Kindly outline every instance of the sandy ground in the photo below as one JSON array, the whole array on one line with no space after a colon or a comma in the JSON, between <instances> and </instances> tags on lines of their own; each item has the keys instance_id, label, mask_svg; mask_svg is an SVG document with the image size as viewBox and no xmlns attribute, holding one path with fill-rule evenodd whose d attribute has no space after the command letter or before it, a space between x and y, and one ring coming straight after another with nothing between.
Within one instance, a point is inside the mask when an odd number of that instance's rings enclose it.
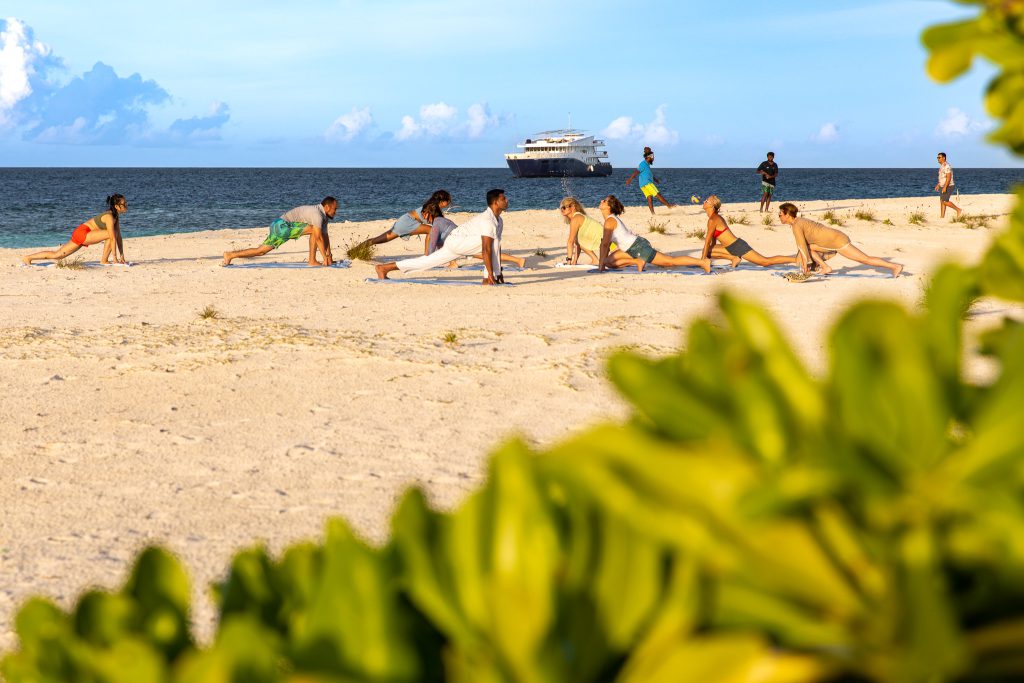
<instances>
[{"instance_id":1,"label":"sandy ground","mask_svg":"<svg viewBox=\"0 0 1024 683\"><path fill-rule=\"evenodd\" d=\"M553 268L564 256L566 228L555 210L505 213L505 249L528 259L527 270L508 274L509 288L369 284L373 266L357 262L347 269L219 268L221 251L258 245L264 231L235 230L126 240L132 268L22 268L18 256L33 250L0 250L0 382L0 650L13 647L12 620L18 604L31 594L47 594L67 606L86 586L117 586L134 554L147 543L163 543L183 558L193 574L197 629L209 635L213 615L204 587L219 576L233 552L262 539L273 549L319 533L326 517L342 514L370 539L383 539L395 498L406 486L422 485L441 507L456 503L480 481L490 449L512 433L543 447L599 420L623 417L626 408L603 379L603 362L610 350L628 345L654 355L676 349L688 321L713 312L716 292L726 289L760 301L774 313L814 369L825 364L823 341L834 318L853 300L881 296L917 306L934 265L948 259L975 260L1007 218L1011 196L963 196L966 212L993 216L990 229L971 229L939 218L936 198L805 203L801 208L812 219L830 207L845 220L844 229L864 251L905 263L907 276L896 279L837 257L832 263L849 275L793 284L765 269L745 269L708 276L660 272L591 274ZM696 205L657 214L667 234L650 233L647 208L629 208L624 220L663 252L693 254L700 247L706 218ZM732 227L763 255L795 252L788 226L763 226L755 204L726 205L722 214L750 220ZM334 251L389 227L381 222L332 224ZM976 305L969 326L982 327L1021 311L992 300ZM262 258L262 262L303 262L307 252L304 238ZM422 242L396 240L380 250L383 257L421 254ZM479 280L480 272L439 272L416 276ZM923 226L907 223L915 210L927 215ZM852 217L861 208L874 213L874 223ZM94 263L100 246L78 252ZM199 316L208 305L220 314L210 320Z\"/></svg>"}]
</instances>

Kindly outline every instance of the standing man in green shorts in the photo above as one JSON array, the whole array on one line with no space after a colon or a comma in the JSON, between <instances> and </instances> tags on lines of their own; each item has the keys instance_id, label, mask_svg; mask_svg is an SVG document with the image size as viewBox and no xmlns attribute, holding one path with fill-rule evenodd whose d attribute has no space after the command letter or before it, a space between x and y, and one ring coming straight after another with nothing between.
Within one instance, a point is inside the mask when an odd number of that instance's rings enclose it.
<instances>
[{"instance_id":1,"label":"standing man in green shorts","mask_svg":"<svg viewBox=\"0 0 1024 683\"><path fill-rule=\"evenodd\" d=\"M759 212L768 212L770 209L770 205L772 197L776 188L776 180L778 173L778 166L774 160L774 152L768 152L766 161L762 162L759 166L756 172L762 177L761 187L762 191Z\"/></svg>"},{"instance_id":2,"label":"standing man in green shorts","mask_svg":"<svg viewBox=\"0 0 1024 683\"><path fill-rule=\"evenodd\" d=\"M653 201L656 198L664 205L669 208L674 208L676 205L669 202L662 196L655 183L660 182L653 174L651 166L654 161L654 156L653 151L648 147L644 147L644 157L637 169L626 181L627 187L639 175L638 184L647 201L648 206L652 215L654 214Z\"/></svg>"},{"instance_id":3,"label":"standing man in green shorts","mask_svg":"<svg viewBox=\"0 0 1024 683\"><path fill-rule=\"evenodd\" d=\"M308 262L311 266L315 265L330 266L333 262L328 231L328 222L335 216L338 204L334 197L328 196L319 204L301 206L292 209L270 224L268 236L260 247L231 252L224 252L222 266L229 266L234 258L250 258L264 255L277 248L286 242L304 235L309 235L310 245ZM318 248L323 256L323 263L316 260L316 252Z\"/></svg>"}]
</instances>

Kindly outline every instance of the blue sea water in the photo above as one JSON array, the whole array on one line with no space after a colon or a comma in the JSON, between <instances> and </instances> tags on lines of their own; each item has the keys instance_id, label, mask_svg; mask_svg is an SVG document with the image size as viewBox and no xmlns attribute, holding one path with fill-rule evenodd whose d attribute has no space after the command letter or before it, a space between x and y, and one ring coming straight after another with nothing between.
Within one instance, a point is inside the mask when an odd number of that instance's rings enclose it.
<instances>
[{"instance_id":1,"label":"blue sea water","mask_svg":"<svg viewBox=\"0 0 1024 683\"><path fill-rule=\"evenodd\" d=\"M564 179L514 179L507 168L407 169L163 168L0 168L0 213L4 221L3 247L51 247L67 241L74 226L104 210L104 197L117 191L128 198L129 210L122 222L124 237L193 232L200 230L265 226L293 206L317 202L328 194L341 199L336 221L359 221L393 218L418 206L436 189L443 188L452 193L458 211L482 211L487 189L505 188L512 209L554 209L563 195L573 194L592 207L606 194L616 194L627 206L645 203L635 182L627 188L623 183L633 169L617 169L610 178ZM781 169L776 201L834 200L935 195L936 169ZM656 168L660 188L669 201L688 202L691 195L718 194L724 202L759 200L760 180L753 169ZM1024 169L955 169L955 179L963 194L1005 193L1024 180Z\"/></svg>"}]
</instances>

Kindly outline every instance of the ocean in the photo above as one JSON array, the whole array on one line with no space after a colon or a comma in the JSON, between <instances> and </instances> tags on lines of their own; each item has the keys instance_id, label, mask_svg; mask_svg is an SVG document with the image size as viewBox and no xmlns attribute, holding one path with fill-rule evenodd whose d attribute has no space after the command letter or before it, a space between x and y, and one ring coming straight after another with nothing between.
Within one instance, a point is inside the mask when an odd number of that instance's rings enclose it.
<instances>
[{"instance_id":1,"label":"ocean","mask_svg":"<svg viewBox=\"0 0 1024 683\"><path fill-rule=\"evenodd\" d=\"M0 212L5 224L4 247L49 247L65 243L76 225L105 210L104 197L115 192L126 195L130 210L121 218L124 238L205 230L265 226L294 206L319 202L327 194L341 200L335 222L390 219L419 206L435 189L447 189L453 196L456 211L478 211L484 209L484 194L491 188L504 188L512 209L555 209L561 198L572 193L592 208L606 194L615 194L628 206L645 204L636 183L623 185L632 169L617 169L609 178L515 179L506 168L473 169L237 168L0 168ZM775 202L916 196L935 197L936 168L908 169L781 169ZM688 203L691 195L717 194L724 202L757 201L760 196L760 179L752 169L655 168L663 195L676 203ZM1024 183L1024 169L955 169L955 178L962 194L1008 193L1014 184Z\"/></svg>"}]
</instances>

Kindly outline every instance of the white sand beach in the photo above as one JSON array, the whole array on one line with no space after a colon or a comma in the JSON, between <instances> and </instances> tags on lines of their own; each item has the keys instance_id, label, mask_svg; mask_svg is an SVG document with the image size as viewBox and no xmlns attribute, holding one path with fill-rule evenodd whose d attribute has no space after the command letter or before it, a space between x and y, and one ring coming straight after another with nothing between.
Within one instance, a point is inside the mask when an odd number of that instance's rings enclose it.
<instances>
[{"instance_id":1,"label":"white sand beach","mask_svg":"<svg viewBox=\"0 0 1024 683\"><path fill-rule=\"evenodd\" d=\"M454 505L480 482L490 450L512 434L544 447L596 421L622 418L627 411L602 375L605 357L621 346L658 356L677 349L690 320L714 313L715 295L724 289L760 302L772 312L813 369L824 369L829 326L851 301L874 296L916 307L937 264L946 260L975 261L1008 219L1010 195L964 195L960 204L969 215L988 215L990 227L972 229L939 217L937 198L797 203L812 220L830 208L844 220L843 229L865 252L906 264L900 279L836 256L836 275L795 284L749 264L707 276L692 269L596 274L553 267L564 258L566 228L555 210L505 213L504 249L528 259L526 270L506 273L510 288L371 284L374 266L359 261L344 269L219 267L222 251L259 245L265 230L227 230L125 240L131 268L22 268L19 257L34 249L0 250L0 386L0 651L13 647L12 620L18 605L32 594L51 596L67 607L87 586L118 586L136 552L146 544L164 544L184 559L193 577L197 628L208 635L214 614L205 587L220 576L233 552L262 540L274 549L320 533L325 518L341 514L369 539L384 539L395 498L406 486L422 485L440 507ZM653 218L667 234L650 233L647 207L629 207L624 221L662 252L693 255L701 246L706 218L699 206L681 206ZM756 202L722 207L735 233L764 255L795 253L792 234L772 210L773 226L763 226ZM391 222L332 223L335 256ZM999 301L981 301L972 311L969 327L976 330L1022 312ZM253 262L305 262L305 237ZM422 242L415 239L384 245L381 257L422 254ZM415 275L480 282L481 272L460 269ZM96 263L103 247L95 246L75 254ZM852 217L857 210L871 211L874 222ZM927 217L919 226L907 221L917 210ZM972 362L969 371L983 377L985 364ZM199 313L209 305L219 314L205 320Z\"/></svg>"}]
</instances>

